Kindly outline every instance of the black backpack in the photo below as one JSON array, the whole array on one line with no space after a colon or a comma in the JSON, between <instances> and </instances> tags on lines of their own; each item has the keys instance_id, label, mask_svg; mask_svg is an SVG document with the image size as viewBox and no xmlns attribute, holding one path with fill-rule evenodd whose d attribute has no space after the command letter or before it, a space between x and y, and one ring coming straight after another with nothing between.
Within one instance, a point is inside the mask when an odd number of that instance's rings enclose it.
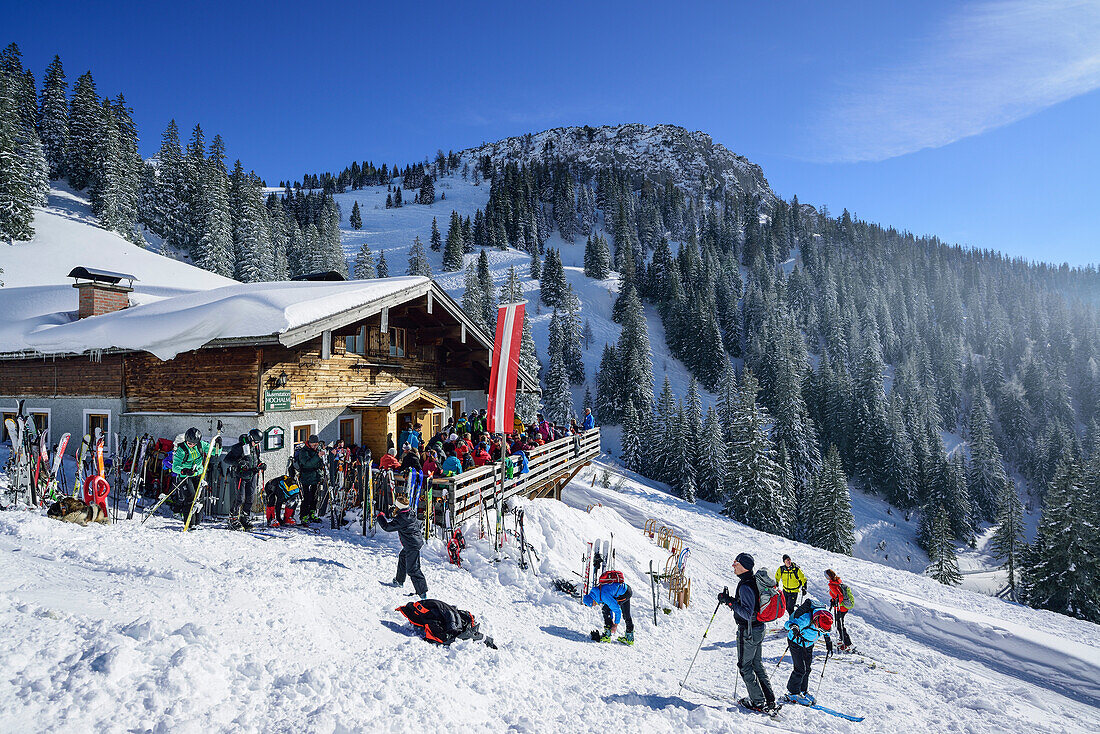
<instances>
[{"instance_id":1,"label":"black backpack","mask_svg":"<svg viewBox=\"0 0 1100 734\"><path fill-rule=\"evenodd\" d=\"M436 644L449 645L457 639L484 640L486 645L496 648L491 639L480 633L478 624L471 613L435 599L426 599L421 601L410 602L396 609L414 626L422 630L425 639Z\"/></svg>"}]
</instances>

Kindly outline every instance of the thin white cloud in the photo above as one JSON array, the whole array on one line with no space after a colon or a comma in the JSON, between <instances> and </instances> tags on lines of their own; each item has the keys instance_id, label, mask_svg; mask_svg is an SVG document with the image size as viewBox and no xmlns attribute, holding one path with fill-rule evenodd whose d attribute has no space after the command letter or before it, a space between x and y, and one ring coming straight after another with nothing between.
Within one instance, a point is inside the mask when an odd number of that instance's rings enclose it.
<instances>
[{"instance_id":1,"label":"thin white cloud","mask_svg":"<svg viewBox=\"0 0 1100 734\"><path fill-rule=\"evenodd\" d=\"M878 161L923 149L939 147L1013 122L1045 108L1100 87L1100 0L1001 0L968 6L949 19L912 59L895 67L876 71L835 94L818 126L819 159L827 161Z\"/></svg>"}]
</instances>

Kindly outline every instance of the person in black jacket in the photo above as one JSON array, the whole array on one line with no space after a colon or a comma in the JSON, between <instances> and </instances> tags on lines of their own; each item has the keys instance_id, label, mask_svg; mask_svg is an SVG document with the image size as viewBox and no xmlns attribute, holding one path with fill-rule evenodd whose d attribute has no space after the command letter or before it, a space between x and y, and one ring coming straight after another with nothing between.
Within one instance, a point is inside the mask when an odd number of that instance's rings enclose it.
<instances>
[{"instance_id":1,"label":"person in black jacket","mask_svg":"<svg viewBox=\"0 0 1100 734\"><path fill-rule=\"evenodd\" d=\"M398 558L396 575L392 582L383 584L402 588L407 574L412 581L415 592L422 599L427 598L427 583L420 564L420 550L424 543L422 523L417 519L415 512L410 511L407 496L395 493L394 502L388 517L385 513L378 513L377 520L382 529L388 532L398 532L402 548Z\"/></svg>"},{"instance_id":2,"label":"person in black jacket","mask_svg":"<svg viewBox=\"0 0 1100 734\"><path fill-rule=\"evenodd\" d=\"M293 460L302 492L302 499L300 507L300 521L304 524L311 522L320 522L320 518L316 514L318 489L323 479L324 461L320 453L323 449L320 444L319 438L315 435L310 435L305 445L301 446L295 453Z\"/></svg>"},{"instance_id":3,"label":"person in black jacket","mask_svg":"<svg viewBox=\"0 0 1100 734\"><path fill-rule=\"evenodd\" d=\"M766 625L756 619L758 607L759 591L753 574L754 558L747 553L740 553L732 566L740 581L732 598L724 588L717 599L733 610L738 631L738 666L749 695L739 701L742 706L767 713L776 712L775 696L770 685L762 659L762 646Z\"/></svg>"},{"instance_id":4,"label":"person in black jacket","mask_svg":"<svg viewBox=\"0 0 1100 734\"><path fill-rule=\"evenodd\" d=\"M267 466L260 460L259 448L262 434L258 429L254 429L247 434L241 434L238 443L231 448L223 463L228 469L228 477L232 499L228 527L232 530L252 530L252 525L250 516L259 473Z\"/></svg>"}]
</instances>

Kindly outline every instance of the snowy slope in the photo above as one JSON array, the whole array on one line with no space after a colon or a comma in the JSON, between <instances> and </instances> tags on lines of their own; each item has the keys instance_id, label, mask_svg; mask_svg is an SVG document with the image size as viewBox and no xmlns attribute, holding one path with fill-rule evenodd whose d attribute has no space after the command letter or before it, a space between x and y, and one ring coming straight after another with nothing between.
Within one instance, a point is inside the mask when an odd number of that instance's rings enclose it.
<instances>
[{"instance_id":1,"label":"snowy slope","mask_svg":"<svg viewBox=\"0 0 1100 734\"><path fill-rule=\"evenodd\" d=\"M701 506L688 506L655 488L616 474L610 490L591 486L596 465L567 486L564 503L541 499L527 504L526 533L540 555L536 572L523 573L512 560L494 563L473 522L461 570L444 561L441 541L431 540L423 553L431 595L472 611L502 647L498 652L468 641L443 650L420 641L394 610L408 598L376 581L392 577L398 543L390 534L365 539L349 531L325 531L318 537L287 529L269 540L204 527L184 536L178 522L163 519L81 529L28 512L0 512L0 623L8 636L0 654L0 731L400 731L645 732L824 731L1095 731L1100 701L1100 640L1095 625L953 589L884 566L819 551L740 526ZM677 690L722 586L732 583L731 559L744 549L772 569L786 551L809 573L812 594L824 594L823 568L833 567L854 587L858 602L848 621L857 645L871 653L881 665L874 670L847 657L829 663L819 684L820 658L810 687L824 705L868 718L857 725L811 710L787 706L777 721L738 711L724 700L734 693L736 645L731 614L720 610L684 692ZM575 578L584 542L614 533L619 565L636 591L633 603L638 643L634 648L593 643L585 637L599 615L550 587L553 577ZM655 629L644 572L651 560L662 567L666 554L639 531L647 517L676 528L687 541L694 602L688 609L661 613ZM777 690L791 671L780 640L765 641L764 659Z\"/></svg>"},{"instance_id":2,"label":"snowy slope","mask_svg":"<svg viewBox=\"0 0 1100 734\"><path fill-rule=\"evenodd\" d=\"M34 223L36 234L31 240L0 248L0 267L5 271L0 277L6 288L67 283L66 276L74 267L81 266L127 273L136 276L135 286L138 291L161 288L197 290L233 284L235 281L170 258L130 243L117 234L98 227L85 195L69 188L63 183L53 182L46 208L36 208ZM73 293L73 310L77 304Z\"/></svg>"},{"instance_id":3,"label":"snowy slope","mask_svg":"<svg viewBox=\"0 0 1100 734\"><path fill-rule=\"evenodd\" d=\"M386 186L377 186L335 195L341 211L342 244L351 262L365 241L377 258L384 251L391 276L406 274L408 266L408 252L416 235L424 243L436 282L460 303L464 290L464 272L446 273L442 272L442 253L429 250L431 223L435 217L444 242L452 210L472 218L477 209L486 207L490 184L477 185L456 176L443 178L435 184L437 196L444 192L447 199L428 205L408 204L398 209L385 209ZM584 240L579 238L575 243L565 243L555 230L545 247L560 249L566 276L582 303L579 313L582 327L586 319L590 322L594 337L590 346L583 354L589 389L595 394L594 374L599 364L604 343L617 343L622 327L611 320L611 310L618 291L617 274L604 281L591 280L583 274ZM511 267L515 267L528 301L527 310L539 359L545 359L552 313L539 304L538 281L529 277L530 255L514 249L503 251L486 249L497 297ZM681 397L687 394L690 375L681 362L667 355L662 322L655 309L647 305L646 314L653 355L653 368L658 391L667 375L675 393ZM359 203L363 224L362 230L352 230L349 219L355 201ZM618 454L617 427L605 435L604 446ZM584 386L574 387L574 402L579 414L583 409ZM476 261L480 252L465 255L464 266ZM713 404L716 398L703 392L704 405Z\"/></svg>"}]
</instances>

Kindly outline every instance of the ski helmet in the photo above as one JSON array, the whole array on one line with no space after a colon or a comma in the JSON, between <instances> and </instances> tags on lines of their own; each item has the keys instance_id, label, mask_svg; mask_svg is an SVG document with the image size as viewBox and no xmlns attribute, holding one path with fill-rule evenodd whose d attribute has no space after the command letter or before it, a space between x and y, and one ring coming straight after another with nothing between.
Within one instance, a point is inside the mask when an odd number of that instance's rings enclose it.
<instances>
[{"instance_id":1,"label":"ski helmet","mask_svg":"<svg viewBox=\"0 0 1100 734\"><path fill-rule=\"evenodd\" d=\"M831 630L833 626L834 618L830 611L823 609L819 609L814 612L811 619L812 619L813 624L823 631L827 632Z\"/></svg>"},{"instance_id":2,"label":"ski helmet","mask_svg":"<svg viewBox=\"0 0 1100 734\"><path fill-rule=\"evenodd\" d=\"M243 433L239 435L238 440L240 444L247 444L249 439L249 434Z\"/></svg>"},{"instance_id":3,"label":"ski helmet","mask_svg":"<svg viewBox=\"0 0 1100 734\"><path fill-rule=\"evenodd\" d=\"M263 437L263 433L258 429L251 429L247 435L250 442L258 444L262 442Z\"/></svg>"},{"instance_id":4,"label":"ski helmet","mask_svg":"<svg viewBox=\"0 0 1100 734\"><path fill-rule=\"evenodd\" d=\"M198 444L201 442L202 434L200 430L195 427L191 427L186 432L184 438L185 442L189 443Z\"/></svg>"}]
</instances>

